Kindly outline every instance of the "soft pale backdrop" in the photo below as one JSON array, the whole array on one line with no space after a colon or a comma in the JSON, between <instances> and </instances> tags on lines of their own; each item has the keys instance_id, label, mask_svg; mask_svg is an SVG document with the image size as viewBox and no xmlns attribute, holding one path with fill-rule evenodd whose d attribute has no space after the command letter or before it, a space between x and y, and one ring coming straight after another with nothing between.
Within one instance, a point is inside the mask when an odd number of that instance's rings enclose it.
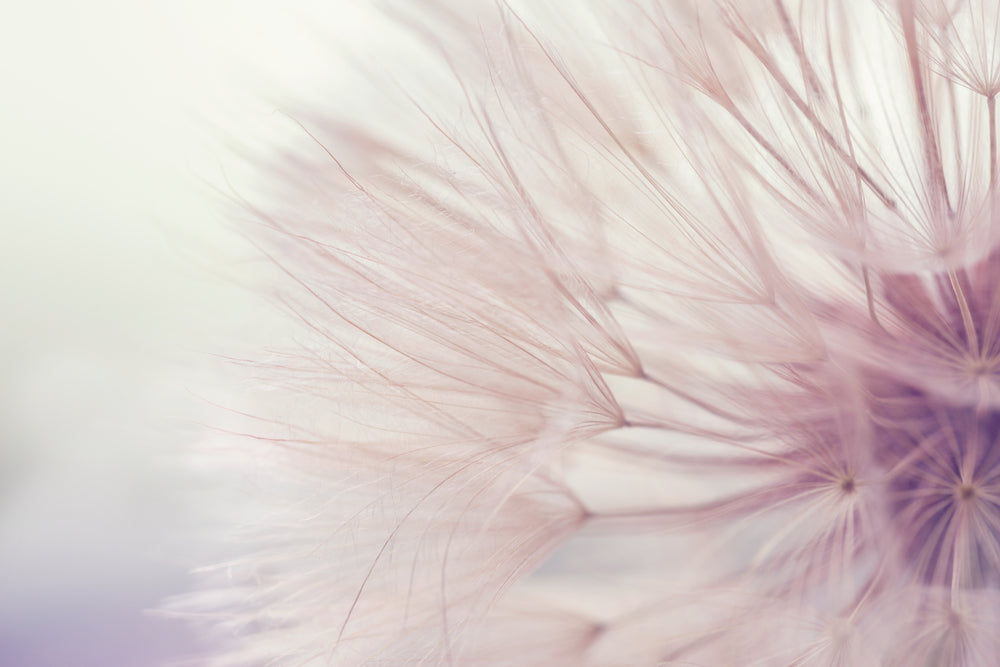
<instances>
[{"instance_id":1,"label":"soft pale backdrop","mask_svg":"<svg viewBox=\"0 0 1000 667\"><path fill-rule=\"evenodd\" d=\"M227 142L266 147L295 129L282 115L281 102L341 87L330 46L374 41L359 25L360 13L343 2L157 2L57 0L37 3L8 3L0 30L0 314L0 664L22 667L143 667L201 650L206 643L184 625L167 623L149 613L163 597L187 588L190 568L215 556L211 523L214 482L185 469L178 454L208 435L217 413L207 401L237 400L241 387L210 354L238 352L273 337L269 309L252 294L259 263L231 227L210 187L252 188L253 174L227 152Z\"/></svg>"}]
</instances>

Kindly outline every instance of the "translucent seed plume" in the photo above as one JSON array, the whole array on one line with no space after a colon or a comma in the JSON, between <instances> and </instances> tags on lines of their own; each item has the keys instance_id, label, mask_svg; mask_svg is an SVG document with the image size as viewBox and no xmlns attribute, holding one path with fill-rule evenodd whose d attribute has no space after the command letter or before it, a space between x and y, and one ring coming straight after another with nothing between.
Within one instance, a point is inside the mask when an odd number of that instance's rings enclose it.
<instances>
[{"instance_id":1,"label":"translucent seed plume","mask_svg":"<svg viewBox=\"0 0 1000 667\"><path fill-rule=\"evenodd\" d=\"M302 329L287 351L258 364L277 396L253 424L255 440L228 447L233 458L261 460L258 493L275 511L261 523L245 558L226 566L227 580L188 603L221 615L238 640L218 664L319 665L864 665L988 666L1000 662L1000 261L998 253L996 96L1000 89L997 1L889 0L585 1L569 10L555 3L460 3L426 0L392 7L388 13L413 36L408 53L382 78L371 68L382 99L368 116L319 107L296 115L310 146L268 166L282 203L253 209L261 249L280 272L279 300Z\"/></svg>"}]
</instances>

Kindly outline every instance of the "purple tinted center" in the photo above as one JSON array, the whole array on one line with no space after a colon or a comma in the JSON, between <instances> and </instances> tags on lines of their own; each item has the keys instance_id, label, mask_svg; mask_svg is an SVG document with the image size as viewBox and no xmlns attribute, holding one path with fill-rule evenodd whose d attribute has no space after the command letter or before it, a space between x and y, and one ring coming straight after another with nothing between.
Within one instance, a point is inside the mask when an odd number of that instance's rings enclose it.
<instances>
[{"instance_id":1,"label":"purple tinted center","mask_svg":"<svg viewBox=\"0 0 1000 667\"><path fill-rule=\"evenodd\" d=\"M979 587L998 584L1000 564L1000 496L996 493L1000 476L1000 411L988 408L951 405L934 395L910 386L898 385L872 399L873 441L877 450L876 459L886 474L891 519L901 538L902 555L916 577L926 583L947 586Z\"/></svg>"}]
</instances>

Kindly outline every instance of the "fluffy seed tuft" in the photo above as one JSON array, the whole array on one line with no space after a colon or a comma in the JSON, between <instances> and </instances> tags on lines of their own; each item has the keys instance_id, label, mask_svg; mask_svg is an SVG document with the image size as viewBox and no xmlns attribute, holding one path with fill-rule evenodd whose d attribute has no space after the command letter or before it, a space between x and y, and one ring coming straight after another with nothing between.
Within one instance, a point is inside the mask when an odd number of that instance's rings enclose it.
<instances>
[{"instance_id":1,"label":"fluffy seed tuft","mask_svg":"<svg viewBox=\"0 0 1000 667\"><path fill-rule=\"evenodd\" d=\"M239 646L219 664L321 665L995 665L1000 655L1000 282L996 110L1000 79L1000 9L996 0L588 1L571 10L547 3L462 4L425 0L389 10L416 35L411 56L380 89L392 123L321 112L301 116L313 147L270 166L283 205L255 210L261 246L283 276L280 301L301 324L300 346L259 367L292 401L259 420L256 442L238 455L261 457L275 514L261 525L252 553L226 570L233 581L205 605L228 610Z\"/></svg>"}]
</instances>

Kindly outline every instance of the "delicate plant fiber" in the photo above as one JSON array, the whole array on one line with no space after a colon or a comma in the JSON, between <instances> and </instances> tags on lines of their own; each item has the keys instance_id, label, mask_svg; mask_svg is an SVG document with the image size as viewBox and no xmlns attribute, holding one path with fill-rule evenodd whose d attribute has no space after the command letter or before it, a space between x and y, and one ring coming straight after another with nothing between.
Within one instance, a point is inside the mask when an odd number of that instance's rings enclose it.
<instances>
[{"instance_id":1,"label":"delicate plant fiber","mask_svg":"<svg viewBox=\"0 0 1000 667\"><path fill-rule=\"evenodd\" d=\"M257 490L274 512L261 520L244 559L226 565L227 581L188 603L221 616L239 639L218 664L329 665L659 665L988 666L1000 664L1000 280L996 115L1000 78L997 1L891 0L640 0L505 4L421 0L389 11L413 35L412 60L373 78L384 97L368 114L319 108L296 115L313 143L267 166L282 203L254 208L261 247L283 276L279 299L303 326L295 345L256 364L272 389L271 411L254 421L255 443L230 446L233 458L259 461Z\"/></svg>"}]
</instances>

